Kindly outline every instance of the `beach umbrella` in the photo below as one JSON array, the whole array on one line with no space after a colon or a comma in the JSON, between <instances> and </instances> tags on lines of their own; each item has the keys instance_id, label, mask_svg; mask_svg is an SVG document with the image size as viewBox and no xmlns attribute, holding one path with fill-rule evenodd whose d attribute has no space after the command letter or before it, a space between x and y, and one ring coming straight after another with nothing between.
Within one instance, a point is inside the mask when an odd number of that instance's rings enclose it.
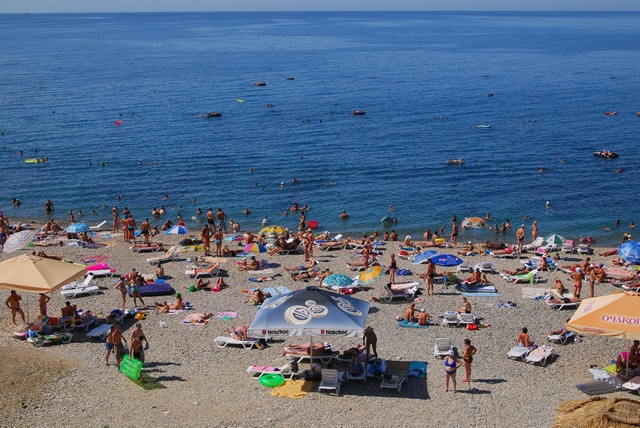
<instances>
[{"instance_id":1,"label":"beach umbrella","mask_svg":"<svg viewBox=\"0 0 640 428\"><path fill-rule=\"evenodd\" d=\"M363 337L366 323L371 303L358 299L324 290L320 290L314 286L266 299L258 310L254 319L246 332L250 337L281 338L300 336L310 336L311 340L310 353L310 360L313 361L313 343L314 337L338 336L345 337Z\"/></svg>"},{"instance_id":2,"label":"beach umbrella","mask_svg":"<svg viewBox=\"0 0 640 428\"><path fill-rule=\"evenodd\" d=\"M469 217L464 219L461 223L461 227L466 228L475 228L473 229L482 228L487 228L488 226L485 219L480 217Z\"/></svg>"},{"instance_id":3,"label":"beach umbrella","mask_svg":"<svg viewBox=\"0 0 640 428\"><path fill-rule=\"evenodd\" d=\"M189 230L184 226L180 225L175 225L166 231L165 234L169 234L184 235L189 234Z\"/></svg>"},{"instance_id":4,"label":"beach umbrella","mask_svg":"<svg viewBox=\"0 0 640 428\"><path fill-rule=\"evenodd\" d=\"M431 257L431 259L436 265L446 267L456 266L462 264L463 260L456 256L451 254L442 254L436 255Z\"/></svg>"},{"instance_id":5,"label":"beach umbrella","mask_svg":"<svg viewBox=\"0 0 640 428\"><path fill-rule=\"evenodd\" d=\"M551 234L544 238L545 242L550 245L563 245L566 240L565 238L559 235L555 234Z\"/></svg>"},{"instance_id":6,"label":"beach umbrella","mask_svg":"<svg viewBox=\"0 0 640 428\"><path fill-rule=\"evenodd\" d=\"M625 292L596 297L582 300L580 305L567 324L567 329L578 333L635 340L640 340L640 294L633 292Z\"/></svg>"},{"instance_id":7,"label":"beach umbrella","mask_svg":"<svg viewBox=\"0 0 640 428\"><path fill-rule=\"evenodd\" d=\"M278 226L268 226L263 228L262 228L259 234L262 235L262 234L267 235L283 235L287 233L287 231L284 227Z\"/></svg>"},{"instance_id":8,"label":"beach umbrella","mask_svg":"<svg viewBox=\"0 0 640 428\"><path fill-rule=\"evenodd\" d=\"M348 276L343 274L332 274L324 279L322 284L327 287L347 287L353 284L354 280Z\"/></svg>"},{"instance_id":9,"label":"beach umbrella","mask_svg":"<svg viewBox=\"0 0 640 428\"><path fill-rule=\"evenodd\" d=\"M427 260L436 255L437 255L437 251L433 250L429 250L416 255L413 259L411 263L415 265L425 263L427 262Z\"/></svg>"},{"instance_id":10,"label":"beach umbrella","mask_svg":"<svg viewBox=\"0 0 640 428\"><path fill-rule=\"evenodd\" d=\"M26 244L32 241L35 236L34 232L29 230L25 230L13 234L9 236L3 246L3 252L9 254L24 248Z\"/></svg>"},{"instance_id":11,"label":"beach umbrella","mask_svg":"<svg viewBox=\"0 0 640 428\"><path fill-rule=\"evenodd\" d=\"M635 264L640 264L640 242L636 241L629 241L622 244L618 247L618 254L624 259L630 263Z\"/></svg>"},{"instance_id":12,"label":"beach umbrella","mask_svg":"<svg viewBox=\"0 0 640 428\"><path fill-rule=\"evenodd\" d=\"M249 243L251 244L246 245L244 249L245 254L246 253L263 253L267 251L267 248L261 244L257 243Z\"/></svg>"},{"instance_id":13,"label":"beach umbrella","mask_svg":"<svg viewBox=\"0 0 640 428\"><path fill-rule=\"evenodd\" d=\"M87 232L90 230L90 226L87 224L83 222L77 222L77 223L70 224L66 230L66 232L71 233L80 233Z\"/></svg>"},{"instance_id":14,"label":"beach umbrella","mask_svg":"<svg viewBox=\"0 0 640 428\"><path fill-rule=\"evenodd\" d=\"M64 285L86 274L88 266L65 262L53 259L28 255L22 255L20 256L0 262L0 289L12 290L37 293L50 293L56 291ZM28 316L28 300L27 302L27 318Z\"/></svg>"},{"instance_id":15,"label":"beach umbrella","mask_svg":"<svg viewBox=\"0 0 640 428\"><path fill-rule=\"evenodd\" d=\"M367 269L359 275L358 280L358 284L366 284L375 281L381 274L382 276L383 271L382 266L377 265Z\"/></svg>"}]
</instances>

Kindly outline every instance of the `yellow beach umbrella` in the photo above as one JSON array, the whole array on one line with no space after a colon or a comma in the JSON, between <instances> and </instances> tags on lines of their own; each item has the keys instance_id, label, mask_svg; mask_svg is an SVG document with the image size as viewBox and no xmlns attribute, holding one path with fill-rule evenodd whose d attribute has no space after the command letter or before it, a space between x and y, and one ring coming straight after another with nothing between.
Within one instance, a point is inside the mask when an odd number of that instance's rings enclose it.
<instances>
[{"instance_id":1,"label":"yellow beach umbrella","mask_svg":"<svg viewBox=\"0 0 640 428\"><path fill-rule=\"evenodd\" d=\"M267 235L282 235L287 233L286 229L284 227L278 226L267 226L262 229L259 234L262 235L262 234Z\"/></svg>"},{"instance_id":2,"label":"yellow beach umbrella","mask_svg":"<svg viewBox=\"0 0 640 428\"><path fill-rule=\"evenodd\" d=\"M366 284L373 281L383 273L382 267L378 265L369 268L360 274L358 280L359 284Z\"/></svg>"},{"instance_id":3,"label":"yellow beach umbrella","mask_svg":"<svg viewBox=\"0 0 640 428\"><path fill-rule=\"evenodd\" d=\"M640 294L633 292L625 292L592 298L584 299L568 323L567 329L578 333L620 338L632 340L640 340Z\"/></svg>"},{"instance_id":4,"label":"yellow beach umbrella","mask_svg":"<svg viewBox=\"0 0 640 428\"><path fill-rule=\"evenodd\" d=\"M461 223L461 227L466 228L487 228L488 226L485 219L484 219L480 217L469 217L464 219Z\"/></svg>"}]
</instances>

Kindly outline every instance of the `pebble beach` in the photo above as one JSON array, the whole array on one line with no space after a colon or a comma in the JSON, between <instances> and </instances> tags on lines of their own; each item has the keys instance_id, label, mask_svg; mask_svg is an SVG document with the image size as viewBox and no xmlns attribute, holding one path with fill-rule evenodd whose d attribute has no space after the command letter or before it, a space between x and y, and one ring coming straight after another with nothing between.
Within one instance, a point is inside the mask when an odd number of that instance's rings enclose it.
<instances>
[{"instance_id":1,"label":"pebble beach","mask_svg":"<svg viewBox=\"0 0 640 428\"><path fill-rule=\"evenodd\" d=\"M0 369L2 426L49 426L53 427L118 426L286 426L421 426L428 424L440 426L508 427L551 426L556 415L554 408L563 401L589 398L574 386L593 380L587 368L607 366L626 344L620 340L586 336L581 343L554 345L555 355L544 367L506 358L521 328L527 326L532 340L546 345L548 332L560 328L573 310L552 310L543 300L523 297L523 289L549 290L556 275L570 288L569 275L560 271L539 273L544 282L531 284L509 284L496 272L517 267L533 254L523 254L523 259L497 259L487 255L463 257L472 265L489 260L495 271L488 276L500 297L468 297L481 328L472 332L460 327L443 327L436 317L428 329L399 328L397 318L410 302L383 303L377 299L389 277L385 274L352 296L374 302L367 321L378 336L378 354L388 360L427 362L426 379L409 379L400 392L389 389L379 390L379 380L346 383L340 395L317 392L317 382L309 394L300 399L272 397L269 389L247 375L246 368L254 364L280 366L287 362L282 352L285 344L308 341L308 337L271 340L267 349L217 348L213 340L235 325L250 325L257 310L243 291L256 285L248 280L261 272L239 271L234 258L221 259L221 275L230 286L220 292L187 290L195 281L184 274L189 260L203 252L182 251L176 260L163 264L172 286L199 312L237 312L237 319L227 320L213 317L207 325L182 325L185 314L155 314L154 301L172 300L172 296L146 297L146 319L141 322L150 345L142 373L148 382L143 386L128 379L113 366L105 366L105 342L87 338L83 331L75 329L72 343L35 348L25 341L16 340L8 309L0 313ZM157 253L133 253L121 235L95 236L95 240L109 245L98 250L72 246L43 248L45 252L78 262L99 255L121 275L135 267L141 274L152 274L155 268L145 261ZM449 337L460 351L467 337L477 349L471 383L461 383L464 371L458 375L458 393L445 392L443 362L432 354L436 338ZM292 290L319 285L316 280L294 281L284 268L303 264L303 255L269 255L265 253L256 256L273 264L274 280L263 284L269 288L280 284ZM101 290L97 295L70 299L81 308L105 315L120 305L120 293L114 289L116 278L96 278ZM435 296L421 295L416 307L438 316L461 305L461 296L454 286L435 285ZM354 250L315 251L319 267L354 276L346 265ZM397 277L397 282L424 281L416 275L424 272L424 265L412 265L408 260L398 259L399 269L410 269L414 275ZM400 251L400 242L388 242L381 251L381 265L388 265L389 255ZM326 338L337 351L356 345L359 339ZM31 321L37 317L37 295L22 296L25 310L28 304ZM57 291L51 297L49 315L55 315L66 299ZM168 246L177 244L183 237L175 235L158 235L151 240ZM596 297L619 290L608 283L596 284ZM585 256L564 255L560 264L581 262ZM127 339L136 320L126 319L122 327ZM592 262L611 264L595 250ZM127 299L127 309L133 309L133 301ZM5 300L10 292L2 290L0 294ZM3 260L28 251L3 256Z\"/></svg>"}]
</instances>

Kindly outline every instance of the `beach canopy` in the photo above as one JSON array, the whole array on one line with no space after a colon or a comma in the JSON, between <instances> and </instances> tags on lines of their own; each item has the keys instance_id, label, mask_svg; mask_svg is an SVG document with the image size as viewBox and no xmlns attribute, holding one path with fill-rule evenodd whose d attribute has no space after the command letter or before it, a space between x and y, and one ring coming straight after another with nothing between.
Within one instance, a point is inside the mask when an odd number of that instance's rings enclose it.
<instances>
[{"instance_id":1,"label":"beach canopy","mask_svg":"<svg viewBox=\"0 0 640 428\"><path fill-rule=\"evenodd\" d=\"M65 262L53 259L27 255L23 255L4 261L0 264L0 289L6 289L26 292L43 293L50 293L55 291L64 285L86 274L87 270L87 266Z\"/></svg>"},{"instance_id":2,"label":"beach canopy","mask_svg":"<svg viewBox=\"0 0 640 428\"><path fill-rule=\"evenodd\" d=\"M634 241L629 241L622 244L618 247L618 254L624 259L628 262L634 264L640 264L640 242Z\"/></svg>"},{"instance_id":3,"label":"beach canopy","mask_svg":"<svg viewBox=\"0 0 640 428\"><path fill-rule=\"evenodd\" d=\"M567 324L567 329L578 333L635 340L640 340L640 294L633 292L625 292L596 297L582 300L581 304Z\"/></svg>"},{"instance_id":4,"label":"beach canopy","mask_svg":"<svg viewBox=\"0 0 640 428\"><path fill-rule=\"evenodd\" d=\"M456 266L462 264L463 260L456 256L451 254L442 254L436 255L431 257L431 259L436 265L441 266L447 267Z\"/></svg>"},{"instance_id":5,"label":"beach canopy","mask_svg":"<svg viewBox=\"0 0 640 428\"><path fill-rule=\"evenodd\" d=\"M427 260L436 255L437 255L437 251L433 250L429 250L416 255L413 259L411 263L415 265L425 263L427 262Z\"/></svg>"},{"instance_id":6,"label":"beach canopy","mask_svg":"<svg viewBox=\"0 0 640 428\"><path fill-rule=\"evenodd\" d=\"M267 299L261 306L247 332L249 336L256 337L331 336L362 337L371 304L365 301L313 287L306 288Z\"/></svg>"},{"instance_id":7,"label":"beach canopy","mask_svg":"<svg viewBox=\"0 0 640 428\"><path fill-rule=\"evenodd\" d=\"M80 233L87 232L90 230L90 226L87 224L83 222L77 222L72 224L67 227L66 232L71 233Z\"/></svg>"},{"instance_id":8,"label":"beach canopy","mask_svg":"<svg viewBox=\"0 0 640 428\"><path fill-rule=\"evenodd\" d=\"M29 230L25 230L13 234L9 236L3 246L3 252L7 254L12 253L21 249L25 247L26 244L32 241L35 236L34 232Z\"/></svg>"},{"instance_id":9,"label":"beach canopy","mask_svg":"<svg viewBox=\"0 0 640 428\"><path fill-rule=\"evenodd\" d=\"M488 226L485 219L484 219L480 217L469 217L464 219L461 223L461 227L466 228L487 228Z\"/></svg>"},{"instance_id":10,"label":"beach canopy","mask_svg":"<svg viewBox=\"0 0 640 428\"><path fill-rule=\"evenodd\" d=\"M184 235L189 234L189 230L184 226L180 225L175 225L166 231L165 234L169 234Z\"/></svg>"}]
</instances>

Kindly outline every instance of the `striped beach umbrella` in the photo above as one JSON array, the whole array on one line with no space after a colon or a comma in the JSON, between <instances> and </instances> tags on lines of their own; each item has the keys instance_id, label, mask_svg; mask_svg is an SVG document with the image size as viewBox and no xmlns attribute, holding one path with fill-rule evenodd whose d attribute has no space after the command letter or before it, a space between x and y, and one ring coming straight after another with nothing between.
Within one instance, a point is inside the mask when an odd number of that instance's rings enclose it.
<instances>
[{"instance_id":1,"label":"striped beach umbrella","mask_svg":"<svg viewBox=\"0 0 640 428\"><path fill-rule=\"evenodd\" d=\"M166 231L165 234L171 234L184 235L189 234L189 230L184 226L180 225L175 225Z\"/></svg>"},{"instance_id":2,"label":"striped beach umbrella","mask_svg":"<svg viewBox=\"0 0 640 428\"><path fill-rule=\"evenodd\" d=\"M263 253L267 251L266 247L258 243L251 243L244 247L244 252L247 253Z\"/></svg>"}]
</instances>

